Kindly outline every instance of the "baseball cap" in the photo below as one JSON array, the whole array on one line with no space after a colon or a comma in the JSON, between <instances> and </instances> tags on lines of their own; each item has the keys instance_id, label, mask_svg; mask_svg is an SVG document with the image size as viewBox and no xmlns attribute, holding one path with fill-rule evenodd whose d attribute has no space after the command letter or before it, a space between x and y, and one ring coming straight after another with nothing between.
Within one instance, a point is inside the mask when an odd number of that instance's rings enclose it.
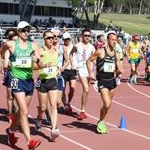
<instances>
[{"instance_id":1,"label":"baseball cap","mask_svg":"<svg viewBox=\"0 0 150 150\"><path fill-rule=\"evenodd\" d=\"M65 32L62 37L64 39L71 39L70 33L66 32Z\"/></svg>"},{"instance_id":2,"label":"baseball cap","mask_svg":"<svg viewBox=\"0 0 150 150\"><path fill-rule=\"evenodd\" d=\"M60 33L60 30L59 29L54 27L54 28L51 29L51 32L55 32Z\"/></svg>"},{"instance_id":3,"label":"baseball cap","mask_svg":"<svg viewBox=\"0 0 150 150\"><path fill-rule=\"evenodd\" d=\"M31 27L29 23L25 21L22 21L18 23L17 28L18 29L22 29L28 26L29 27Z\"/></svg>"}]
</instances>

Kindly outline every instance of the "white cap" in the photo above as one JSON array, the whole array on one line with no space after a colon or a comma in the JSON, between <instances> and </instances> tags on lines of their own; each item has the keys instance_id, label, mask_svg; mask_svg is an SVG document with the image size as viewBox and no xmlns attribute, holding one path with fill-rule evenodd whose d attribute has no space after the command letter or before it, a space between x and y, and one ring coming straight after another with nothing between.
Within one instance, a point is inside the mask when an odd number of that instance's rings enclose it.
<instances>
[{"instance_id":1,"label":"white cap","mask_svg":"<svg viewBox=\"0 0 150 150\"><path fill-rule=\"evenodd\" d=\"M69 33L67 32L66 31L63 35L63 39L69 39L67 38L71 39L71 37Z\"/></svg>"},{"instance_id":2,"label":"white cap","mask_svg":"<svg viewBox=\"0 0 150 150\"><path fill-rule=\"evenodd\" d=\"M116 34L116 31L112 30L108 31L107 35L113 33L111 34Z\"/></svg>"},{"instance_id":3,"label":"white cap","mask_svg":"<svg viewBox=\"0 0 150 150\"><path fill-rule=\"evenodd\" d=\"M52 34L54 32L56 32L60 34L60 30L57 28L55 27L51 29Z\"/></svg>"},{"instance_id":4,"label":"white cap","mask_svg":"<svg viewBox=\"0 0 150 150\"><path fill-rule=\"evenodd\" d=\"M25 21L22 21L18 23L17 28L18 29L22 29L28 26L30 27L30 24L29 23Z\"/></svg>"},{"instance_id":5,"label":"white cap","mask_svg":"<svg viewBox=\"0 0 150 150\"><path fill-rule=\"evenodd\" d=\"M5 39L4 38L1 42L2 45L6 43L7 40Z\"/></svg>"}]
</instances>

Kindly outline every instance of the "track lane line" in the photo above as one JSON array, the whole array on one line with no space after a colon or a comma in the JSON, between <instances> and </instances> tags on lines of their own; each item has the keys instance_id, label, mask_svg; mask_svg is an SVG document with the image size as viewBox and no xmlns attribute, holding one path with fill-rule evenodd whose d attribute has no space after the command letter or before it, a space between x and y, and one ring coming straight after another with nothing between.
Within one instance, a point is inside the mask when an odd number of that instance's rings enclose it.
<instances>
[{"instance_id":1,"label":"track lane line","mask_svg":"<svg viewBox=\"0 0 150 150\"><path fill-rule=\"evenodd\" d=\"M138 136L147 140L150 140L150 137L145 135L143 135L133 131L125 129L121 129L119 130L124 131L132 134ZM98 121L100 119L98 118L97 118L87 113L86 112L87 116L88 116L93 119ZM115 128L118 128L118 126L114 124L107 122L105 123ZM76 111L80 112L80 109L79 109L72 105L72 106Z\"/></svg>"},{"instance_id":2,"label":"track lane line","mask_svg":"<svg viewBox=\"0 0 150 150\"><path fill-rule=\"evenodd\" d=\"M84 145L80 143L65 136L61 134L60 133L60 137L70 142L83 148L86 150L95 150L91 148ZM52 130L48 128L44 128L45 130L50 131ZM32 116L30 115L28 115L30 118L34 120Z\"/></svg>"},{"instance_id":3,"label":"track lane line","mask_svg":"<svg viewBox=\"0 0 150 150\"><path fill-rule=\"evenodd\" d=\"M117 104L121 106L134 111L145 115L150 116L150 113L145 112L141 110L139 110L137 109L126 105L116 101L117 100L112 99L114 100L112 102ZM93 86L96 92L100 95L98 92L98 91L95 85Z\"/></svg>"}]
</instances>

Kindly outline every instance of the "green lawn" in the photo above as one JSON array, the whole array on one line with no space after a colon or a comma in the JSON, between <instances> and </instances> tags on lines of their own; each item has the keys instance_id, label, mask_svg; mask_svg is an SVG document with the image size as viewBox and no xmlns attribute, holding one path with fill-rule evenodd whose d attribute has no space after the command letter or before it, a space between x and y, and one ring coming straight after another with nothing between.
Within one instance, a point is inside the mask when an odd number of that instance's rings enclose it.
<instances>
[{"instance_id":1,"label":"green lawn","mask_svg":"<svg viewBox=\"0 0 150 150\"><path fill-rule=\"evenodd\" d=\"M106 24L105 25L109 24L110 20L112 20L113 24L117 26L121 26L124 31L132 34L135 33L142 34L144 35L150 32L150 16L144 15L137 15L121 14L101 14L100 19L99 17L99 22L102 23ZM92 20L93 15L92 14L88 15L90 16L90 20Z\"/></svg>"}]
</instances>

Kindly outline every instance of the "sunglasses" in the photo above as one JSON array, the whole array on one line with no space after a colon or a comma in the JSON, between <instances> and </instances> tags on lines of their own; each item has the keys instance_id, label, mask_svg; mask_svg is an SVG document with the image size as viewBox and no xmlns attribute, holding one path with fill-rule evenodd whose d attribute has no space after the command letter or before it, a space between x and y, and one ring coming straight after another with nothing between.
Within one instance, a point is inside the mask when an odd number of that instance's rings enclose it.
<instances>
[{"instance_id":1,"label":"sunglasses","mask_svg":"<svg viewBox=\"0 0 150 150\"><path fill-rule=\"evenodd\" d=\"M84 37L90 37L92 35L86 35L85 33Z\"/></svg>"},{"instance_id":2,"label":"sunglasses","mask_svg":"<svg viewBox=\"0 0 150 150\"><path fill-rule=\"evenodd\" d=\"M70 42L70 38L63 39L66 41L69 40Z\"/></svg>"},{"instance_id":3,"label":"sunglasses","mask_svg":"<svg viewBox=\"0 0 150 150\"><path fill-rule=\"evenodd\" d=\"M58 35L54 35L54 38L60 38L60 36Z\"/></svg>"},{"instance_id":4,"label":"sunglasses","mask_svg":"<svg viewBox=\"0 0 150 150\"><path fill-rule=\"evenodd\" d=\"M54 37L52 36L45 38L47 39L51 40L49 39L54 39Z\"/></svg>"},{"instance_id":5,"label":"sunglasses","mask_svg":"<svg viewBox=\"0 0 150 150\"><path fill-rule=\"evenodd\" d=\"M22 31L21 32L25 33L28 32L29 34L30 30L31 29L24 28L20 30Z\"/></svg>"}]
</instances>

